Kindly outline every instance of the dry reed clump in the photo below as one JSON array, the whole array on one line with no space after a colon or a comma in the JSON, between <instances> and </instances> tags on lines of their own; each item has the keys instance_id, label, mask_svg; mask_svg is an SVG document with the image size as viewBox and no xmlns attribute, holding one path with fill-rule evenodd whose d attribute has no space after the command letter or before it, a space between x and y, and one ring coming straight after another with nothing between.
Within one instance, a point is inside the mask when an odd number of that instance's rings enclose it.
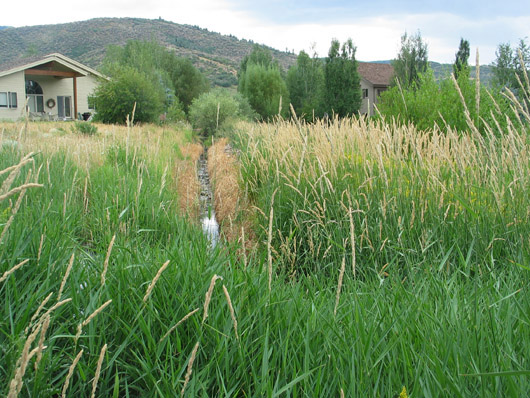
<instances>
[{"instance_id":1,"label":"dry reed clump","mask_svg":"<svg viewBox=\"0 0 530 398\"><path fill-rule=\"evenodd\" d=\"M200 209L199 197L200 193L200 184L197 173L197 163L203 153L203 149L202 145L195 143L190 143L182 146L181 151L183 158L176 161L175 168L175 178L177 182L177 189L179 208L182 214L187 214L191 220L198 220Z\"/></svg>"},{"instance_id":2,"label":"dry reed clump","mask_svg":"<svg viewBox=\"0 0 530 398\"><path fill-rule=\"evenodd\" d=\"M208 151L208 170L213 187L214 205L217 220L220 226L222 234L227 241L235 241L239 240L245 250L243 254L246 258L246 252L254 249L255 245L255 237L252 230L252 226L249 220L251 215L250 207L239 186L239 167L236 157L230 152L227 139L223 138L213 144Z\"/></svg>"}]
</instances>

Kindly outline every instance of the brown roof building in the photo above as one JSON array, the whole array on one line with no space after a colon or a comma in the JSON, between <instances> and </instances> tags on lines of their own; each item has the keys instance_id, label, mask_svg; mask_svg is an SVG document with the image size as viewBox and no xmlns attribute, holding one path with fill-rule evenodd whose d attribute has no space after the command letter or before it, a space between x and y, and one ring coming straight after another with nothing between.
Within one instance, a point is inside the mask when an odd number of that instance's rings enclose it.
<instances>
[{"instance_id":1,"label":"brown roof building","mask_svg":"<svg viewBox=\"0 0 530 398\"><path fill-rule=\"evenodd\" d=\"M381 92L387 90L391 83L394 72L393 65L381 63L358 62L358 71L361 77L362 103L360 112L363 114L373 115L375 110L374 105L377 104L378 98Z\"/></svg>"}]
</instances>

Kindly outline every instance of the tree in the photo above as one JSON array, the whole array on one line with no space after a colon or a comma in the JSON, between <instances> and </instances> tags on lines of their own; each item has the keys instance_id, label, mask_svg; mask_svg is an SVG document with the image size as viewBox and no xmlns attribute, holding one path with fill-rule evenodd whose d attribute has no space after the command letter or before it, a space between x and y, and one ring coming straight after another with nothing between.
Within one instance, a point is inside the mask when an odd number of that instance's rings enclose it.
<instances>
[{"instance_id":1,"label":"tree","mask_svg":"<svg viewBox=\"0 0 530 398\"><path fill-rule=\"evenodd\" d=\"M269 51L259 46L254 46L252 53L244 58L240 65L239 76L238 91L247 99L251 106L257 113L262 120L268 120L279 113L284 116L288 115L289 98L289 94L284 80L283 80L279 66L272 58Z\"/></svg>"},{"instance_id":2,"label":"tree","mask_svg":"<svg viewBox=\"0 0 530 398\"><path fill-rule=\"evenodd\" d=\"M396 85L398 81L402 88L414 87L419 85L420 81L420 75L426 72L428 67L428 52L427 45L422 40L420 32L418 30L417 34L409 37L406 32L405 32L401 38L401 47L397 58L391 62L394 68L394 78L393 85Z\"/></svg>"},{"instance_id":3,"label":"tree","mask_svg":"<svg viewBox=\"0 0 530 398\"><path fill-rule=\"evenodd\" d=\"M360 77L357 71L357 62L355 58L356 49L351 39L347 40L341 47L339 41L335 39L332 42L325 65L324 74L324 101L327 112L336 114L340 117L344 117L355 114L359 111L362 99L360 85Z\"/></svg>"},{"instance_id":4,"label":"tree","mask_svg":"<svg viewBox=\"0 0 530 398\"><path fill-rule=\"evenodd\" d=\"M248 65L251 64L267 66L274 65L279 67L278 63L273 60L272 55L269 50L259 45L255 44L253 47L252 52L244 57L240 64L240 68L238 72L238 80L245 73Z\"/></svg>"},{"instance_id":5,"label":"tree","mask_svg":"<svg viewBox=\"0 0 530 398\"><path fill-rule=\"evenodd\" d=\"M208 136L212 135L225 127L232 120L239 116L239 105L236 99L225 89L216 89L209 92L204 93L197 98L193 100L189 110L189 118L194 128L200 129L202 133Z\"/></svg>"},{"instance_id":6,"label":"tree","mask_svg":"<svg viewBox=\"0 0 530 398\"><path fill-rule=\"evenodd\" d=\"M493 79L494 83L500 87L513 87L513 82L512 78L514 77L513 60L514 58L513 51L509 43L502 43L498 45L496 52L496 59L493 64Z\"/></svg>"},{"instance_id":7,"label":"tree","mask_svg":"<svg viewBox=\"0 0 530 398\"><path fill-rule=\"evenodd\" d=\"M159 85L153 82L148 76L132 67L117 65L113 65L109 70L112 76L110 80L102 82L95 91L94 96L94 103L96 111L96 120L106 123L115 123L122 124L126 122L127 115L132 115L133 109L136 103L135 115L134 120L140 122L156 122L164 107L165 94Z\"/></svg>"},{"instance_id":8,"label":"tree","mask_svg":"<svg viewBox=\"0 0 530 398\"><path fill-rule=\"evenodd\" d=\"M461 38L459 47L453 67L453 73L458 80L459 74L463 73L469 76L469 70L468 61L470 54L470 46L469 41L465 40Z\"/></svg>"},{"instance_id":9,"label":"tree","mask_svg":"<svg viewBox=\"0 0 530 398\"><path fill-rule=\"evenodd\" d=\"M245 73L241 76L239 88L241 93L248 101L252 107L263 120L267 120L279 114L285 117L288 113L289 97L286 85L277 67L250 63L247 67Z\"/></svg>"},{"instance_id":10,"label":"tree","mask_svg":"<svg viewBox=\"0 0 530 398\"><path fill-rule=\"evenodd\" d=\"M401 124L413 123L418 130L429 130L437 127L443 130L447 127L463 133L470 131L461 97L452 79L448 78L437 81L432 70L428 71L420 76L420 84L416 87L410 87L402 90L396 86L392 87L381 94L378 104L379 113L387 120L394 120ZM497 89L487 93L486 87L480 86L480 106L477 115L476 100L476 81L471 80L466 74L460 73L457 82L474 125L482 134L487 134L488 126L497 134L502 134L506 129L507 124L506 116L515 118L505 97Z\"/></svg>"},{"instance_id":11,"label":"tree","mask_svg":"<svg viewBox=\"0 0 530 398\"><path fill-rule=\"evenodd\" d=\"M513 91L517 94L522 91L528 92L529 88L526 83L525 72L527 76L530 69L530 48L524 39L520 39L519 44L516 48L512 48L509 43L500 43L496 52L497 57L493 65L494 83L500 87L506 87Z\"/></svg>"},{"instance_id":12,"label":"tree","mask_svg":"<svg viewBox=\"0 0 530 398\"><path fill-rule=\"evenodd\" d=\"M301 51L297 58L297 63L290 68L287 73L286 82L292 104L297 114L305 116L306 120L311 120L314 114L321 117L322 98L324 87L324 75L322 63L318 58L316 52L311 59L306 52Z\"/></svg>"},{"instance_id":13,"label":"tree","mask_svg":"<svg viewBox=\"0 0 530 398\"><path fill-rule=\"evenodd\" d=\"M161 87L166 93L165 107L166 111L176 102L180 102L186 112L193 99L209 89L209 83L199 70L195 68L189 59L177 57L175 54L156 42L152 41L129 40L125 46L108 46L104 63L106 68L115 64L128 66L140 71Z\"/></svg>"},{"instance_id":14,"label":"tree","mask_svg":"<svg viewBox=\"0 0 530 398\"><path fill-rule=\"evenodd\" d=\"M209 83L203 74L195 67L193 65L189 59L175 57L167 57L164 63L164 68L168 73L174 88L175 95L182 104L186 113L194 98L195 98L209 90Z\"/></svg>"}]
</instances>

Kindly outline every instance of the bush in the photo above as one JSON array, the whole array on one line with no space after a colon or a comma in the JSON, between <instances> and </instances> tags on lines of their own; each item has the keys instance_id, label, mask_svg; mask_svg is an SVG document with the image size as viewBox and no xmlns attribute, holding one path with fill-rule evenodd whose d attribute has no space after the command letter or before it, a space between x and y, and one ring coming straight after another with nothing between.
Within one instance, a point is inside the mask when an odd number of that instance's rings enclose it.
<instances>
[{"instance_id":1,"label":"bush","mask_svg":"<svg viewBox=\"0 0 530 398\"><path fill-rule=\"evenodd\" d=\"M273 65L267 66L260 64L254 64L250 63L246 68L239 81L239 91L245 96L252 107L259 115L264 120L268 120L278 115L281 106L281 115L285 117L289 112L289 95L286 84L281 75L279 68Z\"/></svg>"},{"instance_id":2,"label":"bush","mask_svg":"<svg viewBox=\"0 0 530 398\"><path fill-rule=\"evenodd\" d=\"M174 123L186 120L186 115L183 109L183 106L181 102L176 98L175 97L175 101L168 109L166 115L166 122L173 123Z\"/></svg>"},{"instance_id":3,"label":"bush","mask_svg":"<svg viewBox=\"0 0 530 398\"><path fill-rule=\"evenodd\" d=\"M155 122L162 112L165 98L165 94L159 85L155 84L143 73L133 68L124 66L118 66L116 65L111 68L111 79L99 85L94 94L94 99L96 110L95 120L105 123L115 123L124 124L127 118L127 115L131 115L136 102L136 107L134 120L140 122Z\"/></svg>"},{"instance_id":4,"label":"bush","mask_svg":"<svg viewBox=\"0 0 530 398\"><path fill-rule=\"evenodd\" d=\"M89 136L97 134L98 131L96 126L94 124L87 122L75 122L71 129L73 133L77 133L85 135L89 135Z\"/></svg>"},{"instance_id":5,"label":"bush","mask_svg":"<svg viewBox=\"0 0 530 398\"><path fill-rule=\"evenodd\" d=\"M189 118L193 127L200 130L205 136L210 136L222 130L226 130L231 124L236 119L247 116L242 113L243 110L246 113L251 112L247 101L248 110L244 105L245 103L242 98L237 99L225 89L215 89L211 91L203 94L193 101L189 110Z\"/></svg>"},{"instance_id":6,"label":"bush","mask_svg":"<svg viewBox=\"0 0 530 398\"><path fill-rule=\"evenodd\" d=\"M431 130L436 125L442 129L449 127L461 132L469 131L470 127L465 116L465 109L460 95L452 79L446 78L439 82L435 80L433 72L430 70L420 76L420 82L417 87L402 90L397 85L381 94L377 107L381 115L388 120L394 119L403 124L413 123L419 130ZM484 135L488 126L494 130L505 131L506 121L505 115L510 113L510 108L505 98L501 96L499 92L490 92L484 87L480 86L480 104L478 114L476 108L476 90L475 81L470 79L467 74L461 73L457 81L472 121L479 131Z\"/></svg>"}]
</instances>

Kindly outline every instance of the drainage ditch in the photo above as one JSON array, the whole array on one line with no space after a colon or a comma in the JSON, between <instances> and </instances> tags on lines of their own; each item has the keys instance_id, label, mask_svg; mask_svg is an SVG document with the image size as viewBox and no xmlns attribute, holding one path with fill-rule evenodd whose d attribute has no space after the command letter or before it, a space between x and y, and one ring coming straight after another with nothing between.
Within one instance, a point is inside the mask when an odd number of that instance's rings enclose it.
<instances>
[{"instance_id":1,"label":"drainage ditch","mask_svg":"<svg viewBox=\"0 0 530 398\"><path fill-rule=\"evenodd\" d=\"M207 151L205 149L198 162L198 177L200 184L200 217L203 231L210 241L210 246L213 248L219 243L219 225L216 219L213 203L213 195L207 165Z\"/></svg>"}]
</instances>

